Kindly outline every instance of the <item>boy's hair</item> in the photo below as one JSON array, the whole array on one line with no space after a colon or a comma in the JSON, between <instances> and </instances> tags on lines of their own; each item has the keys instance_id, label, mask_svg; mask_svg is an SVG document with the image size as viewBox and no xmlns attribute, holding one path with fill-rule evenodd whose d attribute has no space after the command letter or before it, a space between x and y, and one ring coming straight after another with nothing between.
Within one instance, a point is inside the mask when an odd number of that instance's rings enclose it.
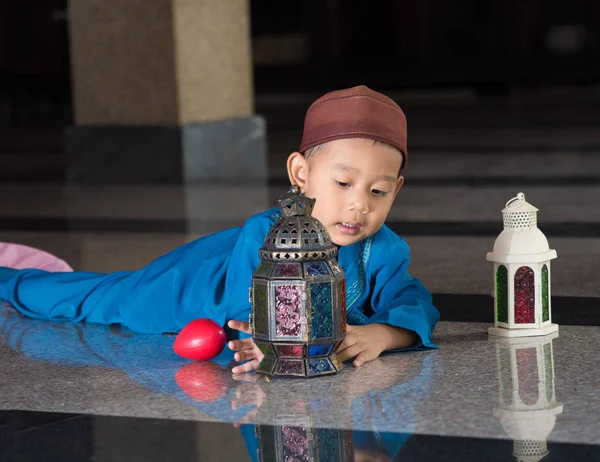
<instances>
[{"instance_id":1,"label":"boy's hair","mask_svg":"<svg viewBox=\"0 0 600 462\"><path fill-rule=\"evenodd\" d=\"M328 143L329 142L325 142L312 147L307 149L301 153L307 161L309 161L325 148ZM400 168L398 173L398 177L400 175L404 165L404 154L398 148L387 143L382 142L377 140L369 140L373 142L373 146L379 145L389 147L395 150L402 156L402 160Z\"/></svg>"}]
</instances>

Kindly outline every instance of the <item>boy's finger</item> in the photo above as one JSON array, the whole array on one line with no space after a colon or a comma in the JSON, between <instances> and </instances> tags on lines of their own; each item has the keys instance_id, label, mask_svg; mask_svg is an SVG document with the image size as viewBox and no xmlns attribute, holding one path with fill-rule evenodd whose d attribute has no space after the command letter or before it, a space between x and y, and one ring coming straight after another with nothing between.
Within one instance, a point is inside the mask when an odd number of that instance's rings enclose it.
<instances>
[{"instance_id":1,"label":"boy's finger","mask_svg":"<svg viewBox=\"0 0 600 462\"><path fill-rule=\"evenodd\" d=\"M239 362L244 361L255 359L257 359L254 350L250 349L246 349L235 352L234 359Z\"/></svg>"},{"instance_id":2,"label":"boy's finger","mask_svg":"<svg viewBox=\"0 0 600 462\"><path fill-rule=\"evenodd\" d=\"M338 347L336 351L339 352L344 350L350 347L356 343L356 341L354 337L352 337L346 336L342 342Z\"/></svg>"},{"instance_id":3,"label":"boy's finger","mask_svg":"<svg viewBox=\"0 0 600 462\"><path fill-rule=\"evenodd\" d=\"M358 354L354 361L353 360L353 364L355 367L359 367L365 363L374 359L375 359L372 354L371 354L366 350Z\"/></svg>"},{"instance_id":4,"label":"boy's finger","mask_svg":"<svg viewBox=\"0 0 600 462\"><path fill-rule=\"evenodd\" d=\"M247 339L235 340L231 341L228 343L228 347L232 350L236 351L244 349L249 349L253 348L253 344L251 339Z\"/></svg>"},{"instance_id":5,"label":"boy's finger","mask_svg":"<svg viewBox=\"0 0 600 462\"><path fill-rule=\"evenodd\" d=\"M240 321L236 320L230 320L228 323L228 327L232 328L233 329L241 331L245 333L250 334L251 333L250 324L247 322Z\"/></svg>"},{"instance_id":6,"label":"boy's finger","mask_svg":"<svg viewBox=\"0 0 600 462\"><path fill-rule=\"evenodd\" d=\"M355 357L363 351L361 346L359 345L354 345L342 351L336 353L340 360L343 362L347 360L351 359Z\"/></svg>"}]
</instances>

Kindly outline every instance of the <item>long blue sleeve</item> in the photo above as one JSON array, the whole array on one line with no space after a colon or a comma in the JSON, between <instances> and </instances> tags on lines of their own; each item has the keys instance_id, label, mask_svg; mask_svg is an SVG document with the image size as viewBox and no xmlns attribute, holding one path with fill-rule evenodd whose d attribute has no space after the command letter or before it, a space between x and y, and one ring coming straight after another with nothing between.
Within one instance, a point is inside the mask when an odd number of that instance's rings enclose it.
<instances>
[{"instance_id":1,"label":"long blue sleeve","mask_svg":"<svg viewBox=\"0 0 600 462\"><path fill-rule=\"evenodd\" d=\"M105 274L83 272L51 273L36 269L18 270L0 267L0 299L9 303L22 313L30 317L55 321L82 321L104 324L119 323L137 332L150 333L177 332L192 320L199 318L210 318L223 325L230 319L248 319L250 308L248 296L252 273L259 263L258 251L273 220L268 211L249 219L242 228L234 228L204 237L183 246L159 258L140 270Z\"/></svg>"},{"instance_id":2,"label":"long blue sleeve","mask_svg":"<svg viewBox=\"0 0 600 462\"><path fill-rule=\"evenodd\" d=\"M410 250L406 242L387 227L383 227L373 241L370 259L367 272L371 289L370 305L374 313L368 321L374 323L382 323L404 328L416 332L420 339L420 346L428 348L436 348L432 341L432 333L439 319L439 311L433 306L431 294L420 282L409 274L408 269L410 262Z\"/></svg>"}]
</instances>

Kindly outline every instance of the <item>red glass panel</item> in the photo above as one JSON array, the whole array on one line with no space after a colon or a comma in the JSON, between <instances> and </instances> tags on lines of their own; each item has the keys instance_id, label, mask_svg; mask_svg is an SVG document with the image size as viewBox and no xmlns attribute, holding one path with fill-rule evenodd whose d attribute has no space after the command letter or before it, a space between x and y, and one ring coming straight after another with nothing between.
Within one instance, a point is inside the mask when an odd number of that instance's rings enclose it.
<instances>
[{"instance_id":1,"label":"red glass panel","mask_svg":"<svg viewBox=\"0 0 600 462\"><path fill-rule=\"evenodd\" d=\"M517 270L514 280L514 311L515 323L519 324L535 322L535 296L534 273L532 269L526 266L523 266Z\"/></svg>"},{"instance_id":2,"label":"red glass panel","mask_svg":"<svg viewBox=\"0 0 600 462\"><path fill-rule=\"evenodd\" d=\"M283 285L275 287L275 304L276 326L276 336L301 336L301 287L294 285Z\"/></svg>"}]
</instances>

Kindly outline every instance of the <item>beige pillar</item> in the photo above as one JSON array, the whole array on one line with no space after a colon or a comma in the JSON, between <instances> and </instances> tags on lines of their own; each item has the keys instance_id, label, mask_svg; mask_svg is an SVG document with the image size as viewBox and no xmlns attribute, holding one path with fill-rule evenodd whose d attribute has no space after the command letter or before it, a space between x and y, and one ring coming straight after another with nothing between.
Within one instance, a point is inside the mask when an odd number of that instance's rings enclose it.
<instances>
[{"instance_id":1,"label":"beige pillar","mask_svg":"<svg viewBox=\"0 0 600 462\"><path fill-rule=\"evenodd\" d=\"M263 119L254 115L250 35L249 0L115 0L107 1L69 0L69 12L73 84L74 126L67 131L67 155L69 162L69 178L76 182L163 182L219 180L263 179L265 175L265 128Z\"/></svg>"}]
</instances>

